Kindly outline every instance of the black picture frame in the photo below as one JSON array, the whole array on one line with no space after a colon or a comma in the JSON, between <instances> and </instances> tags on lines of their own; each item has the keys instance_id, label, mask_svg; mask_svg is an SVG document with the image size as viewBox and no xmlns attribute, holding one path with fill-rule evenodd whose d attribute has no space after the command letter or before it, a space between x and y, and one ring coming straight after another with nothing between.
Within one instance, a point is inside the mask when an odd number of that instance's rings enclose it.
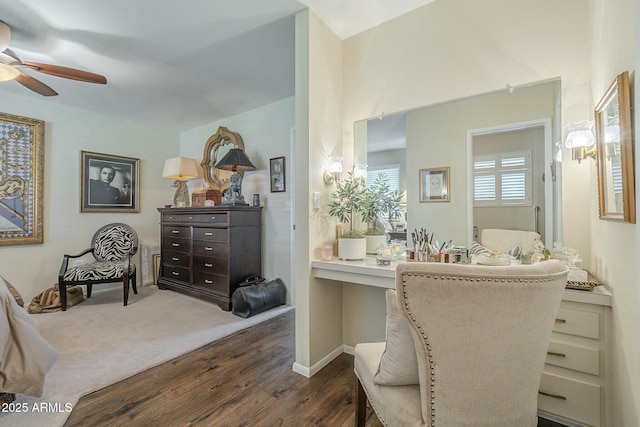
<instances>
[{"instance_id":1,"label":"black picture frame","mask_svg":"<svg viewBox=\"0 0 640 427\"><path fill-rule=\"evenodd\" d=\"M139 213L139 159L93 152L81 151L81 212L122 212ZM104 171L106 180L101 180L101 176Z\"/></svg>"},{"instance_id":2,"label":"black picture frame","mask_svg":"<svg viewBox=\"0 0 640 427\"><path fill-rule=\"evenodd\" d=\"M283 156L279 157L273 158L270 159L270 190L272 193L277 192L286 192L285 157Z\"/></svg>"}]
</instances>

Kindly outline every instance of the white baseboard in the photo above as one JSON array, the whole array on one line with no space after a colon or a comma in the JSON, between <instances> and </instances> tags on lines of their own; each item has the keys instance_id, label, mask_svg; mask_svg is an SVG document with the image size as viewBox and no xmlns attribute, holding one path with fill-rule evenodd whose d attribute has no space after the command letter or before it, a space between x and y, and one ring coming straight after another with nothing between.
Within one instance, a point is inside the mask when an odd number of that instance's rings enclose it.
<instances>
[{"instance_id":1,"label":"white baseboard","mask_svg":"<svg viewBox=\"0 0 640 427\"><path fill-rule=\"evenodd\" d=\"M313 376L337 357L344 352L346 352L344 348L346 346L340 346L328 354L323 358L311 367L307 367L294 361L294 363L291 369L295 372L309 378Z\"/></svg>"}]
</instances>

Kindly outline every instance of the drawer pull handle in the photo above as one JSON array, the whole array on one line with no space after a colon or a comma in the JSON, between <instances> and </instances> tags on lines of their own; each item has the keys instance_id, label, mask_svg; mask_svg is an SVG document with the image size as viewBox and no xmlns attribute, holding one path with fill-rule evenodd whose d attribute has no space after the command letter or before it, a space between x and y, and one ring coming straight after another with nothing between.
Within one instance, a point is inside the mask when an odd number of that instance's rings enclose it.
<instances>
[{"instance_id":1,"label":"drawer pull handle","mask_svg":"<svg viewBox=\"0 0 640 427\"><path fill-rule=\"evenodd\" d=\"M190 220L194 218L191 216L188 217L189 221Z\"/></svg>"},{"instance_id":2,"label":"drawer pull handle","mask_svg":"<svg viewBox=\"0 0 640 427\"><path fill-rule=\"evenodd\" d=\"M214 216L212 216L211 219L214 220L217 218Z\"/></svg>"},{"instance_id":3,"label":"drawer pull handle","mask_svg":"<svg viewBox=\"0 0 640 427\"><path fill-rule=\"evenodd\" d=\"M205 247L203 248L207 251L211 251L214 249L211 247Z\"/></svg>"},{"instance_id":4,"label":"drawer pull handle","mask_svg":"<svg viewBox=\"0 0 640 427\"><path fill-rule=\"evenodd\" d=\"M567 357L566 356L565 354L553 352L547 352L547 355L552 356L563 358Z\"/></svg>"},{"instance_id":5,"label":"drawer pull handle","mask_svg":"<svg viewBox=\"0 0 640 427\"><path fill-rule=\"evenodd\" d=\"M171 232L174 234L179 234L179 230L172 230Z\"/></svg>"},{"instance_id":6,"label":"drawer pull handle","mask_svg":"<svg viewBox=\"0 0 640 427\"><path fill-rule=\"evenodd\" d=\"M211 280L206 280L205 278L205 283L207 284L211 284L214 282Z\"/></svg>"},{"instance_id":7,"label":"drawer pull handle","mask_svg":"<svg viewBox=\"0 0 640 427\"><path fill-rule=\"evenodd\" d=\"M207 267L213 267L213 264L209 263L204 263L204 266Z\"/></svg>"},{"instance_id":8,"label":"drawer pull handle","mask_svg":"<svg viewBox=\"0 0 640 427\"><path fill-rule=\"evenodd\" d=\"M211 236L214 234L211 232L205 232L205 236Z\"/></svg>"},{"instance_id":9,"label":"drawer pull handle","mask_svg":"<svg viewBox=\"0 0 640 427\"><path fill-rule=\"evenodd\" d=\"M566 320L564 319L555 319L555 323L561 324L565 324L566 322Z\"/></svg>"},{"instance_id":10,"label":"drawer pull handle","mask_svg":"<svg viewBox=\"0 0 640 427\"><path fill-rule=\"evenodd\" d=\"M172 261L178 261L179 259L180 258L174 257L172 257Z\"/></svg>"},{"instance_id":11,"label":"drawer pull handle","mask_svg":"<svg viewBox=\"0 0 640 427\"><path fill-rule=\"evenodd\" d=\"M180 274L179 272L174 272L176 271L172 272L172 275L177 276L181 275Z\"/></svg>"},{"instance_id":12,"label":"drawer pull handle","mask_svg":"<svg viewBox=\"0 0 640 427\"><path fill-rule=\"evenodd\" d=\"M554 399L566 401L568 399L565 397L560 395L556 395L543 392L544 391L539 391L538 393L544 396L546 396Z\"/></svg>"},{"instance_id":13,"label":"drawer pull handle","mask_svg":"<svg viewBox=\"0 0 640 427\"><path fill-rule=\"evenodd\" d=\"M181 245L178 243L172 243L173 248L174 247L177 247Z\"/></svg>"}]
</instances>

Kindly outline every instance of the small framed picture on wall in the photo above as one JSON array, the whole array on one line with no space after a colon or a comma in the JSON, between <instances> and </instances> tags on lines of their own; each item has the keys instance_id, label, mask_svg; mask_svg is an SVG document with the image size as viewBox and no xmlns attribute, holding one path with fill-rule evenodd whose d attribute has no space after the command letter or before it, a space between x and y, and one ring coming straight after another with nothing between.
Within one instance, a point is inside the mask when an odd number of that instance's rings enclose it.
<instances>
[{"instance_id":1,"label":"small framed picture on wall","mask_svg":"<svg viewBox=\"0 0 640 427\"><path fill-rule=\"evenodd\" d=\"M450 167L443 167L439 168L420 169L420 202L450 202Z\"/></svg>"},{"instance_id":2,"label":"small framed picture on wall","mask_svg":"<svg viewBox=\"0 0 640 427\"><path fill-rule=\"evenodd\" d=\"M285 158L283 155L282 157L270 158L270 186L271 192L285 192L286 188L285 173Z\"/></svg>"},{"instance_id":3,"label":"small framed picture on wall","mask_svg":"<svg viewBox=\"0 0 640 427\"><path fill-rule=\"evenodd\" d=\"M139 159L105 154L81 151L81 212L139 212Z\"/></svg>"}]
</instances>

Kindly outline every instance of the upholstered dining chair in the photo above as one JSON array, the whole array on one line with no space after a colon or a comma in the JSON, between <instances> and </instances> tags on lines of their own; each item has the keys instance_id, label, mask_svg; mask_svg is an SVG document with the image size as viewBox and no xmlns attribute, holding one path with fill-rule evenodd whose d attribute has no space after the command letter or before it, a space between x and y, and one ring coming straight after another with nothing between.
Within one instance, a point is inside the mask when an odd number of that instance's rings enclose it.
<instances>
[{"instance_id":1,"label":"upholstered dining chair","mask_svg":"<svg viewBox=\"0 0 640 427\"><path fill-rule=\"evenodd\" d=\"M128 305L129 286L130 282L135 294L137 294L136 278L136 266L131 262L131 258L138 250L138 236L134 229L124 223L111 223L102 227L95 232L91 241L91 247L76 255L64 255L59 274L58 281L61 299L62 310L66 312L67 304L67 296L66 287L74 285L87 285L87 298L91 297L92 288L93 284L123 282L123 292L124 306ZM68 265L71 259L79 258L90 253L94 256L95 261L90 263L72 266Z\"/></svg>"},{"instance_id":2,"label":"upholstered dining chair","mask_svg":"<svg viewBox=\"0 0 640 427\"><path fill-rule=\"evenodd\" d=\"M384 426L462 427L466 426L517 427L536 426L538 389L552 330L566 283L568 270L564 264L552 260L534 264L496 267L455 264L425 263L409 263L398 265L396 275L396 289L387 291L387 333L385 343L358 343L355 348L356 402L356 426L364 426L367 399Z\"/></svg>"}]
</instances>

